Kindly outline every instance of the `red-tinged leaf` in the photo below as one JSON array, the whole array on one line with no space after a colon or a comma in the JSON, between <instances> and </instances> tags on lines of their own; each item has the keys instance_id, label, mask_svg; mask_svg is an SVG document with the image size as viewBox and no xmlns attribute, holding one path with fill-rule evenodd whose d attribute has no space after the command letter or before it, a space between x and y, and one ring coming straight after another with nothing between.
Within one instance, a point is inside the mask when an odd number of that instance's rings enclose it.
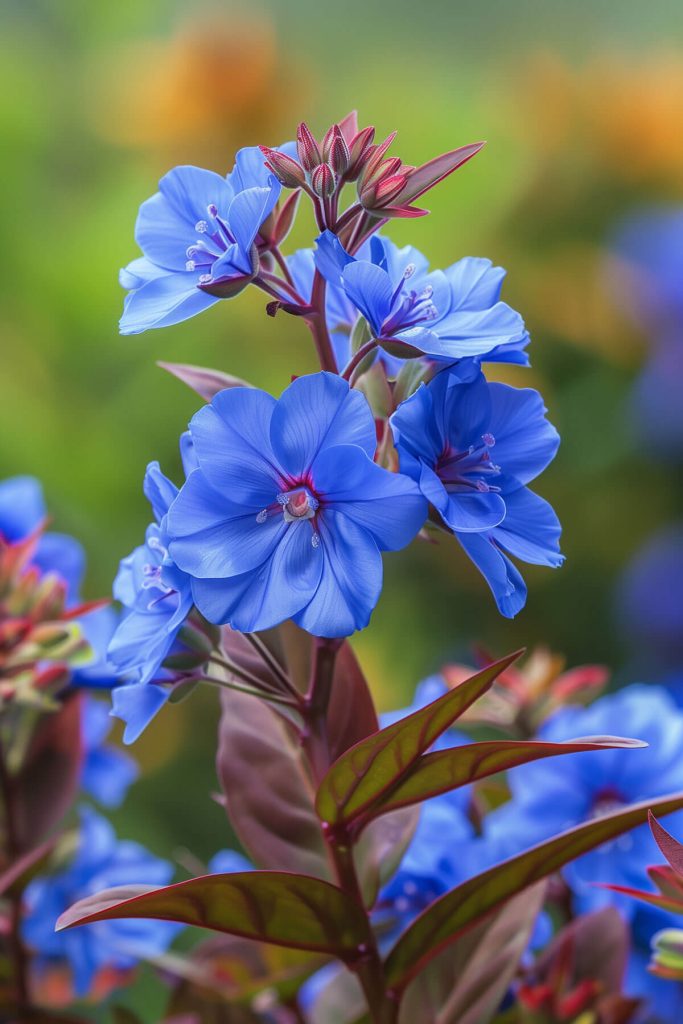
<instances>
[{"instance_id":1,"label":"red-tinged leaf","mask_svg":"<svg viewBox=\"0 0 683 1024\"><path fill-rule=\"evenodd\" d=\"M336 659L331 693L327 716L327 728L331 759L335 760L343 754L352 746L378 730L379 724L373 700L367 682L351 645L346 641L340 649Z\"/></svg>"},{"instance_id":2,"label":"red-tinged leaf","mask_svg":"<svg viewBox=\"0 0 683 1024\"><path fill-rule=\"evenodd\" d=\"M241 842L256 865L263 868L300 872L331 880L332 873L323 836L314 806L314 787L295 733L269 705L259 699L227 689L221 694L222 708L216 766L218 776L225 798L228 817Z\"/></svg>"},{"instance_id":3,"label":"red-tinged leaf","mask_svg":"<svg viewBox=\"0 0 683 1024\"><path fill-rule=\"evenodd\" d=\"M490 688L498 674L517 658L521 652L516 653L492 664L427 706L356 744L334 763L319 787L316 804L321 819L331 824L351 822L410 773L421 756L435 741L475 700Z\"/></svg>"},{"instance_id":4,"label":"red-tinged leaf","mask_svg":"<svg viewBox=\"0 0 683 1024\"><path fill-rule=\"evenodd\" d=\"M211 401L216 394L225 389L237 387L252 387L249 383L237 377L223 373L222 371L185 364L170 363L159 361L157 365L166 370L189 387L207 402Z\"/></svg>"},{"instance_id":5,"label":"red-tinged leaf","mask_svg":"<svg viewBox=\"0 0 683 1024\"><path fill-rule=\"evenodd\" d=\"M545 882L541 882L528 892L516 896L501 908L499 912L466 933L436 957L409 985L401 1002L399 1024L410 1024L423 1019L438 1024L487 1024L500 1005L528 944L538 914L542 908L546 887Z\"/></svg>"},{"instance_id":6,"label":"red-tinged leaf","mask_svg":"<svg viewBox=\"0 0 683 1024\"><path fill-rule=\"evenodd\" d=\"M382 887L386 884L396 872L412 838L419 821L419 807L407 807L373 820L359 837L354 847L354 860L362 891L365 905L372 908Z\"/></svg>"},{"instance_id":7,"label":"red-tinged leaf","mask_svg":"<svg viewBox=\"0 0 683 1024\"><path fill-rule=\"evenodd\" d=\"M683 893L679 894L672 892L653 893L628 887L605 883L598 887L624 895L675 914L683 914Z\"/></svg>"},{"instance_id":8,"label":"red-tinged leaf","mask_svg":"<svg viewBox=\"0 0 683 1024\"><path fill-rule=\"evenodd\" d=\"M383 218L410 218L414 219L428 215L429 211L421 208L409 206L393 206L384 208L380 211Z\"/></svg>"},{"instance_id":9,"label":"red-tinged leaf","mask_svg":"<svg viewBox=\"0 0 683 1024\"><path fill-rule=\"evenodd\" d=\"M148 918L173 921L288 947L335 956L343 960L358 957L358 948L368 941L367 920L363 910L348 895L329 883L313 877L282 872L256 871L202 876L159 889L121 886L84 898L62 914L55 927L59 930L103 920Z\"/></svg>"},{"instance_id":10,"label":"red-tinged leaf","mask_svg":"<svg viewBox=\"0 0 683 1024\"><path fill-rule=\"evenodd\" d=\"M358 133L358 114L356 110L351 110L343 119L338 122L339 127L344 138L348 145Z\"/></svg>"},{"instance_id":11,"label":"red-tinged leaf","mask_svg":"<svg viewBox=\"0 0 683 1024\"><path fill-rule=\"evenodd\" d=\"M53 838L26 853L18 858L5 870L0 875L0 896L11 889L21 891L48 860L55 846L56 838Z\"/></svg>"},{"instance_id":12,"label":"red-tinged leaf","mask_svg":"<svg viewBox=\"0 0 683 1024\"><path fill-rule=\"evenodd\" d=\"M430 798L531 761L567 754L618 748L642 748L648 745L638 740L607 736L583 738L555 743L547 742L506 740L474 743L422 755L408 775L365 812L365 818L371 818Z\"/></svg>"},{"instance_id":13,"label":"red-tinged leaf","mask_svg":"<svg viewBox=\"0 0 683 1024\"><path fill-rule=\"evenodd\" d=\"M273 234L272 242L276 245L281 245L288 235L294 222L301 194L301 190L297 189L288 195L278 212Z\"/></svg>"},{"instance_id":14,"label":"red-tinged leaf","mask_svg":"<svg viewBox=\"0 0 683 1024\"><path fill-rule=\"evenodd\" d=\"M476 924L511 897L558 870L570 861L646 821L649 808L662 815L683 809L683 794L675 794L658 800L641 803L580 825L503 862L470 879L437 900L413 922L391 951L385 964L390 988L401 991L429 961L458 936Z\"/></svg>"},{"instance_id":15,"label":"red-tinged leaf","mask_svg":"<svg viewBox=\"0 0 683 1024\"><path fill-rule=\"evenodd\" d=\"M486 143L479 142L474 144L467 145L439 156L416 168L411 174L404 188L398 198L401 204L409 203L418 198L476 155Z\"/></svg>"},{"instance_id":16,"label":"red-tinged leaf","mask_svg":"<svg viewBox=\"0 0 683 1024\"><path fill-rule=\"evenodd\" d=\"M322 990L316 995L308 1014L311 1024L356 1024L367 1019L367 1005L363 991L356 975L344 969L338 969L329 979Z\"/></svg>"},{"instance_id":17,"label":"red-tinged leaf","mask_svg":"<svg viewBox=\"0 0 683 1024\"><path fill-rule=\"evenodd\" d=\"M13 782L16 792L16 830L19 848L23 851L31 849L43 840L61 821L74 802L80 783L83 754L81 730L81 699L79 694L73 692L58 711L44 715L39 720L22 765Z\"/></svg>"},{"instance_id":18,"label":"red-tinged leaf","mask_svg":"<svg viewBox=\"0 0 683 1024\"><path fill-rule=\"evenodd\" d=\"M662 853L674 872L683 879L683 845L676 840L668 831L663 828L654 815L650 812L648 819L652 833Z\"/></svg>"},{"instance_id":19,"label":"red-tinged leaf","mask_svg":"<svg viewBox=\"0 0 683 1024\"><path fill-rule=\"evenodd\" d=\"M668 864L648 867L647 872L650 879L663 894L678 899L683 903L683 879Z\"/></svg>"}]
</instances>

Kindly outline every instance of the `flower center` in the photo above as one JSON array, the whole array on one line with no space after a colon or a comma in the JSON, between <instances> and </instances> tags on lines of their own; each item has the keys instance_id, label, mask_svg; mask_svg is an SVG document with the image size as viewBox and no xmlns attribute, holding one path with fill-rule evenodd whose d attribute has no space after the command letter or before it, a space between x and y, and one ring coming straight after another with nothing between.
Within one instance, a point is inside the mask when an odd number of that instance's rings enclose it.
<instances>
[{"instance_id":1,"label":"flower center","mask_svg":"<svg viewBox=\"0 0 683 1024\"><path fill-rule=\"evenodd\" d=\"M482 435L481 442L477 445L472 445L464 451L458 451L448 445L437 462L436 470L437 474L448 491L477 490L484 493L492 491L497 492L501 489L489 483L489 479L500 474L501 468L491 460L490 450L495 444L495 437L487 432Z\"/></svg>"},{"instance_id":2,"label":"flower center","mask_svg":"<svg viewBox=\"0 0 683 1024\"><path fill-rule=\"evenodd\" d=\"M225 220L219 216L217 207L211 203L207 208L207 214L208 220L199 220L195 226L195 231L199 237L186 251L186 270L192 272L202 270L201 283L208 283L212 276L210 271L215 261L221 257L228 247L235 244L236 240Z\"/></svg>"},{"instance_id":3,"label":"flower center","mask_svg":"<svg viewBox=\"0 0 683 1024\"><path fill-rule=\"evenodd\" d=\"M391 299L391 311L381 328L381 336L389 338L400 332L405 331L424 322L434 320L439 316L438 311L432 302L433 288L428 285L420 292L405 289L404 284L415 273L415 264L409 264L406 268L399 283L394 292Z\"/></svg>"},{"instance_id":4,"label":"flower center","mask_svg":"<svg viewBox=\"0 0 683 1024\"><path fill-rule=\"evenodd\" d=\"M288 491L281 492L274 503L261 510L256 517L257 523L262 524L272 515L282 512L285 523L290 523L305 520L313 520L312 524L313 530L311 542L314 548L319 546L320 538L315 528L315 518L320 502L306 486L299 486Z\"/></svg>"}]
</instances>

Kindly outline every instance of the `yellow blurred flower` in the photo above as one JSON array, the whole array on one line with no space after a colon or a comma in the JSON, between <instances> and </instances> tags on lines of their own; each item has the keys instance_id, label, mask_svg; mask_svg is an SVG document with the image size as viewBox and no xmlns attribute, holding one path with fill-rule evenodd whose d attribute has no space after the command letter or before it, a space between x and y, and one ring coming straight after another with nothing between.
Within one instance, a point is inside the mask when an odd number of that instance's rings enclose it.
<instances>
[{"instance_id":1,"label":"yellow blurred flower","mask_svg":"<svg viewBox=\"0 0 683 1024\"><path fill-rule=\"evenodd\" d=\"M683 59L679 53L662 51L635 58L626 54L598 56L581 68L574 69L557 54L542 54L529 61L519 89L513 98L517 108L516 126L535 146L540 153L560 157L569 164L591 162L627 184L633 185L654 180L679 182L683 167ZM520 116L520 104L526 115Z\"/></svg>"},{"instance_id":2,"label":"yellow blurred flower","mask_svg":"<svg viewBox=\"0 0 683 1024\"><path fill-rule=\"evenodd\" d=\"M168 39L138 40L109 55L97 77L100 83L92 104L93 121L100 135L117 144L163 154L169 162L187 161L222 166L238 147L260 143L279 144L296 121L296 109L308 84L308 73L301 70L301 63L280 51L274 26L264 14L232 12L228 14L194 14L192 20L185 23Z\"/></svg>"}]
</instances>

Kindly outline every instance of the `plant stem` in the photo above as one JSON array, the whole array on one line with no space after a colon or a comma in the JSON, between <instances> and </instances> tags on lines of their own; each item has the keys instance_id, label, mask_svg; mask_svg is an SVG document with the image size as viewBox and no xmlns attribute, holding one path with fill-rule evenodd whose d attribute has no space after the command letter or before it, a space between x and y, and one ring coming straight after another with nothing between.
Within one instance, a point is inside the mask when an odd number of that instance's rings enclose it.
<instances>
[{"instance_id":1,"label":"plant stem","mask_svg":"<svg viewBox=\"0 0 683 1024\"><path fill-rule=\"evenodd\" d=\"M28 962L21 935L22 909L22 891L11 890L6 896L10 902L10 926L8 940L14 965L16 996L19 1006L29 1006L28 973ZM8 768L4 750L0 743L0 787L4 808L4 817L6 852L10 865L21 853L17 831L16 808L16 792L13 780Z\"/></svg>"},{"instance_id":2,"label":"plant stem","mask_svg":"<svg viewBox=\"0 0 683 1024\"><path fill-rule=\"evenodd\" d=\"M310 684L303 713L305 725L301 740L317 785L330 767L331 756L327 731L327 717L333 682L336 660L342 641L334 640L316 639ZM369 920L367 933L372 937L356 960L347 965L357 976L364 992L372 1020L376 1024L396 1024L399 1005L387 994L383 965ZM364 907L364 900L354 861L352 840L345 835L323 832L339 886L359 907Z\"/></svg>"},{"instance_id":3,"label":"plant stem","mask_svg":"<svg viewBox=\"0 0 683 1024\"><path fill-rule=\"evenodd\" d=\"M322 370L337 373L337 366L327 325L325 309L326 283L325 279L317 269L314 275L311 297L311 304L312 312L304 318L311 331Z\"/></svg>"},{"instance_id":4,"label":"plant stem","mask_svg":"<svg viewBox=\"0 0 683 1024\"><path fill-rule=\"evenodd\" d=\"M292 682L280 663L270 650L265 642L255 633L244 633L243 636L252 646L259 655L264 663L270 670L282 686L297 702L301 703L305 700L300 692Z\"/></svg>"},{"instance_id":5,"label":"plant stem","mask_svg":"<svg viewBox=\"0 0 683 1024\"><path fill-rule=\"evenodd\" d=\"M224 688L229 689L252 696L262 700L284 705L293 708L297 708L295 702L283 696L272 694L268 691L258 690L227 681L205 674L201 678L206 682Z\"/></svg>"},{"instance_id":6,"label":"plant stem","mask_svg":"<svg viewBox=\"0 0 683 1024\"><path fill-rule=\"evenodd\" d=\"M350 360L343 372L342 377L346 380L351 382L354 372L368 355L377 347L377 340L371 339L360 346L360 347Z\"/></svg>"}]
</instances>

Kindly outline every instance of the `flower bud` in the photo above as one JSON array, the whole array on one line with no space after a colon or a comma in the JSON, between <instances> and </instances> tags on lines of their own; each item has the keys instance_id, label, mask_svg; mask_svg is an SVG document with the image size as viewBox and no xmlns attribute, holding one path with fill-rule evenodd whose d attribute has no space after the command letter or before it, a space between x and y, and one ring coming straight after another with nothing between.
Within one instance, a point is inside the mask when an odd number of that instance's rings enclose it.
<instances>
[{"instance_id":1,"label":"flower bud","mask_svg":"<svg viewBox=\"0 0 683 1024\"><path fill-rule=\"evenodd\" d=\"M336 186L335 176L330 166L326 163L322 163L313 170L311 177L311 185L314 192L321 198L326 198L333 194Z\"/></svg>"},{"instance_id":2,"label":"flower bud","mask_svg":"<svg viewBox=\"0 0 683 1024\"><path fill-rule=\"evenodd\" d=\"M328 130L323 141L323 157L337 176L342 176L348 168L350 157L349 148L339 126L335 124Z\"/></svg>"},{"instance_id":3,"label":"flower bud","mask_svg":"<svg viewBox=\"0 0 683 1024\"><path fill-rule=\"evenodd\" d=\"M349 165L346 171L346 177L350 180L354 180L357 178L367 154L368 149L371 147L375 133L374 127L367 127L354 136L349 145Z\"/></svg>"},{"instance_id":4,"label":"flower bud","mask_svg":"<svg viewBox=\"0 0 683 1024\"><path fill-rule=\"evenodd\" d=\"M297 150L300 162L305 171L310 172L321 163L322 159L319 147L314 137L305 122L301 122L297 129Z\"/></svg>"},{"instance_id":5,"label":"flower bud","mask_svg":"<svg viewBox=\"0 0 683 1024\"><path fill-rule=\"evenodd\" d=\"M289 188L299 188L305 184L305 175L303 169L297 161L282 152L265 147L260 145L260 150L266 158L266 165L282 185Z\"/></svg>"}]
</instances>

